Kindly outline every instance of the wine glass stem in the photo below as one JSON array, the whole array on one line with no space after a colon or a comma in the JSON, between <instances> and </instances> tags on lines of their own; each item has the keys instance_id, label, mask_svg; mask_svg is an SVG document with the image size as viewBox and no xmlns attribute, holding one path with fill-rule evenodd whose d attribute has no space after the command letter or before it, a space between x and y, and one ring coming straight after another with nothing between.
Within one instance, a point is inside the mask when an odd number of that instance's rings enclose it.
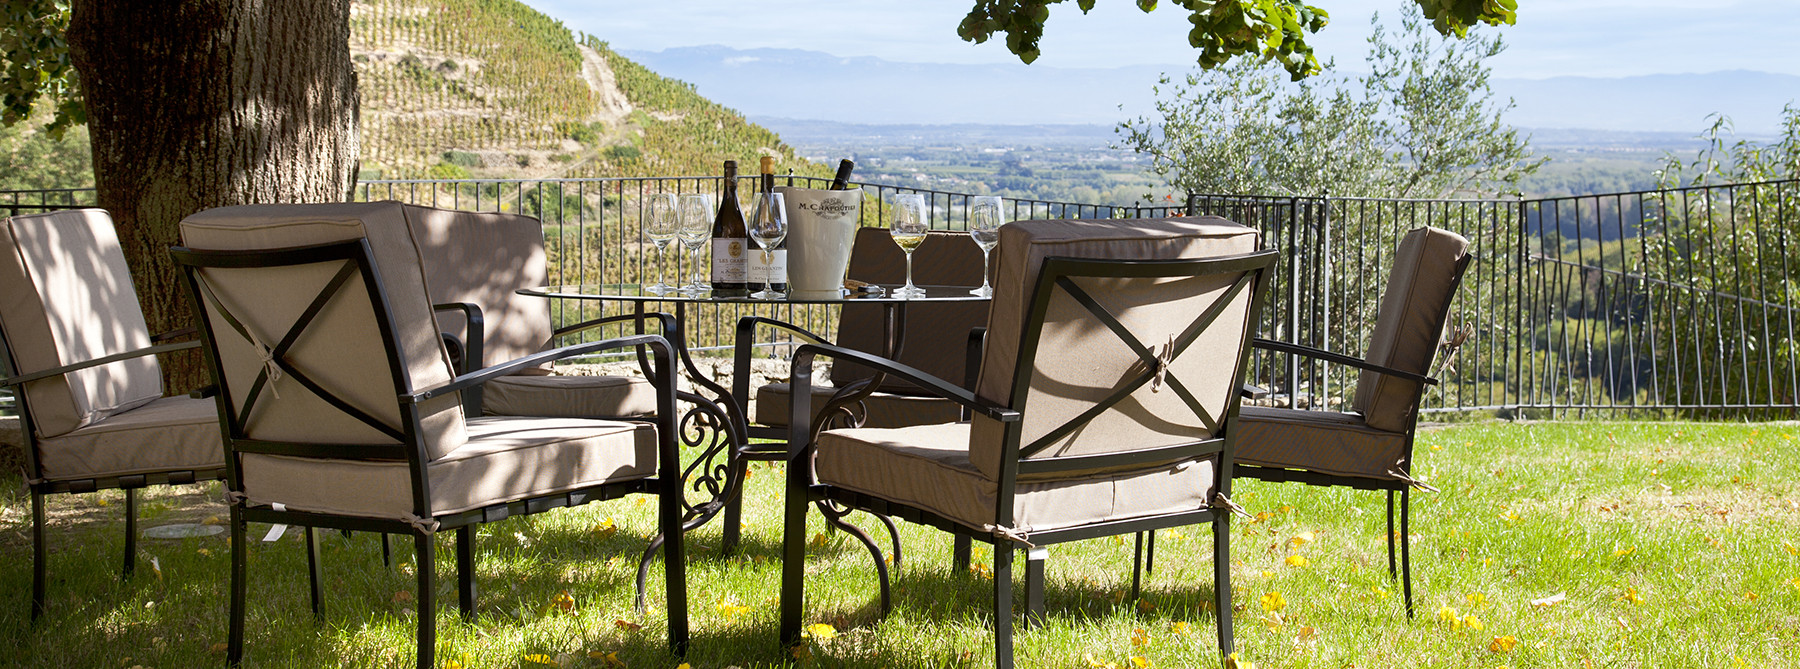
<instances>
[{"instance_id":1,"label":"wine glass stem","mask_svg":"<svg viewBox=\"0 0 1800 669\"><path fill-rule=\"evenodd\" d=\"M989 264L990 254L988 249L983 249L983 258L984 262L983 269L983 282L982 287L984 291L991 290L989 279L989 274L990 268Z\"/></svg>"},{"instance_id":2,"label":"wine glass stem","mask_svg":"<svg viewBox=\"0 0 1800 669\"><path fill-rule=\"evenodd\" d=\"M906 261L906 278L905 291L909 294L916 290L913 282L912 273L912 251L907 251L905 255Z\"/></svg>"},{"instance_id":3,"label":"wine glass stem","mask_svg":"<svg viewBox=\"0 0 1800 669\"><path fill-rule=\"evenodd\" d=\"M657 287L660 289L667 289L666 278L666 253L663 247L657 246L658 268L658 278Z\"/></svg>"}]
</instances>

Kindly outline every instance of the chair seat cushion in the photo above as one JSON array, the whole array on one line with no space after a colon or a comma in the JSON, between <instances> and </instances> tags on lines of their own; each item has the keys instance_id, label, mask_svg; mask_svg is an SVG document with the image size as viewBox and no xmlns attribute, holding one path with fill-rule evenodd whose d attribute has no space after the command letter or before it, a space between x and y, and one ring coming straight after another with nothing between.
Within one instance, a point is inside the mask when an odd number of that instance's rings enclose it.
<instances>
[{"instance_id":1,"label":"chair seat cushion","mask_svg":"<svg viewBox=\"0 0 1800 669\"><path fill-rule=\"evenodd\" d=\"M426 465L435 516L606 483L645 479L656 473L657 439L654 424L565 418L487 417L468 421L469 441L445 456ZM243 458L243 482L252 504L282 503L290 509L357 516L404 519L412 514L411 485L405 461L322 460L273 455L247 454Z\"/></svg>"},{"instance_id":2,"label":"chair seat cushion","mask_svg":"<svg viewBox=\"0 0 1800 669\"><path fill-rule=\"evenodd\" d=\"M657 410L655 388L647 379L639 377L597 375L590 376L524 374L513 374L490 381L483 386L483 414L507 416L565 417L584 418L643 416L654 415Z\"/></svg>"},{"instance_id":3,"label":"chair seat cushion","mask_svg":"<svg viewBox=\"0 0 1800 669\"><path fill-rule=\"evenodd\" d=\"M970 424L951 423L889 429L869 428L824 431L819 437L815 468L817 481L915 507L976 529L994 523L998 484L975 468L968 458ZM1209 459L1128 472L1086 476L1079 478L1017 483L1012 528L1028 533L1062 529L1101 521L1122 520L1205 508L1215 488L1214 465Z\"/></svg>"},{"instance_id":4,"label":"chair seat cushion","mask_svg":"<svg viewBox=\"0 0 1800 669\"><path fill-rule=\"evenodd\" d=\"M863 427L886 428L956 422L960 417L960 406L943 398L875 392L862 401L867 414ZM756 393L755 423L763 425L786 426L789 420L791 386L787 382L763 385ZM812 386L811 413L815 418L826 403L840 388L832 386Z\"/></svg>"},{"instance_id":5,"label":"chair seat cushion","mask_svg":"<svg viewBox=\"0 0 1800 669\"><path fill-rule=\"evenodd\" d=\"M170 471L193 471L224 468L224 448L219 429L219 412L214 400L176 396L161 398L53 438L37 440L39 456L45 478L52 481L73 480Z\"/></svg>"},{"instance_id":6,"label":"chair seat cushion","mask_svg":"<svg viewBox=\"0 0 1800 669\"><path fill-rule=\"evenodd\" d=\"M1366 425L1359 414L1243 406L1238 416L1235 463L1267 467L1305 470L1334 475L1390 480L1398 478L1387 472L1408 468L1408 435L1375 429Z\"/></svg>"}]
</instances>

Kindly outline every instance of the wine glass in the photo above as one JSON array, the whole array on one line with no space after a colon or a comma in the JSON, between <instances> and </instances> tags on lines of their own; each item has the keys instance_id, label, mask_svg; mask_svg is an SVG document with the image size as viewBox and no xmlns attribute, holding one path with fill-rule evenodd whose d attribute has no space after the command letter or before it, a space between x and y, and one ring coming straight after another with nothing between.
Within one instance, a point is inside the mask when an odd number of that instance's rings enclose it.
<instances>
[{"instance_id":1,"label":"wine glass","mask_svg":"<svg viewBox=\"0 0 1800 669\"><path fill-rule=\"evenodd\" d=\"M645 224L644 232L655 247L658 264L658 277L656 283L645 288L645 292L654 295L663 295L672 292L676 289L666 284L666 262L665 251L676 238L679 227L679 221L677 209L678 203L676 195L671 193L656 193L648 197L648 218Z\"/></svg>"},{"instance_id":2,"label":"wine glass","mask_svg":"<svg viewBox=\"0 0 1800 669\"><path fill-rule=\"evenodd\" d=\"M787 224L784 195L780 193L759 193L748 228L749 235L761 249L763 265L767 267L772 264L772 251L787 235ZM781 299L786 297L785 293L774 291L773 286L773 277L765 273L763 283L764 289L750 296L757 299Z\"/></svg>"},{"instance_id":3,"label":"wine glass","mask_svg":"<svg viewBox=\"0 0 1800 669\"><path fill-rule=\"evenodd\" d=\"M710 197L703 194L684 194L679 197L677 240L690 251L691 259L691 268L690 284L680 290L684 293L696 296L704 294L708 289L704 282L705 278L701 271L700 252L710 239L712 222Z\"/></svg>"},{"instance_id":4,"label":"wine glass","mask_svg":"<svg viewBox=\"0 0 1800 669\"><path fill-rule=\"evenodd\" d=\"M974 198L968 206L968 215L969 234L983 252L983 285L969 292L973 295L984 297L992 297L993 290L989 282L990 252L998 243L998 228L1004 224L1002 199L998 196L980 196Z\"/></svg>"},{"instance_id":5,"label":"wine glass","mask_svg":"<svg viewBox=\"0 0 1800 669\"><path fill-rule=\"evenodd\" d=\"M926 291L914 285L912 275L912 254L926 239L929 226L922 194L913 193L896 195L893 204L890 231L894 242L902 249L906 256L906 284L895 291L896 295L904 298L923 297Z\"/></svg>"}]
</instances>

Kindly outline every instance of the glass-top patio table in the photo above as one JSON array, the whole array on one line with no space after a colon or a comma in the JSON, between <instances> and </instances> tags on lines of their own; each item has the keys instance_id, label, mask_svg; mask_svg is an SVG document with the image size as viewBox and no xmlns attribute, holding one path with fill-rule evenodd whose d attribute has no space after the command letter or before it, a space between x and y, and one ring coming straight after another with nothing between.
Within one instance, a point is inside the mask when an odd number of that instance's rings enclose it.
<instances>
[{"instance_id":1,"label":"glass-top patio table","mask_svg":"<svg viewBox=\"0 0 1800 669\"><path fill-rule=\"evenodd\" d=\"M920 285L926 293L920 297L896 297L894 285L878 285L862 291L845 290L835 296L792 296L777 299L681 293L656 294L644 291L639 284L546 285L518 290L520 294L547 298L632 303L640 332L648 318L661 319L665 337L671 342L690 381L707 394L678 390L678 399L693 405L678 420L683 445L704 448L684 469L684 475L702 499L686 501L685 529L702 526L722 511L725 516L722 531L722 551L730 553L739 542L741 523L741 487L747 463L754 460L776 461L786 458L787 429L748 424L750 346L737 346L731 390L700 373L690 356L685 335L689 305L822 305L864 303L883 305L884 357L897 359L902 347L906 306L913 303L986 301L992 298L970 294L973 286ZM738 337L753 332L757 323L777 322L748 316L739 322ZM881 384L878 377L849 396L858 401ZM649 313L648 306L654 303L672 304L674 315ZM647 561L640 564L639 592L647 575ZM659 538L646 550L646 559L661 545ZM770 439L774 442L751 443L750 438ZM800 328L782 324L785 329L805 333Z\"/></svg>"}]
</instances>

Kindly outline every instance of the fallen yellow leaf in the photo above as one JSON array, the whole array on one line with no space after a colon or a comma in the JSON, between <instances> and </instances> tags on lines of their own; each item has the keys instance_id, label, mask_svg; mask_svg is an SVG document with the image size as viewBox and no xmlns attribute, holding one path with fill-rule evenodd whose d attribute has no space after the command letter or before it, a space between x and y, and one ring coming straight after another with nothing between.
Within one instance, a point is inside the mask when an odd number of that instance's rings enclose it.
<instances>
[{"instance_id":1,"label":"fallen yellow leaf","mask_svg":"<svg viewBox=\"0 0 1800 669\"><path fill-rule=\"evenodd\" d=\"M546 654L529 654L522 657L521 666L538 667L560 667L554 658Z\"/></svg>"},{"instance_id":2,"label":"fallen yellow leaf","mask_svg":"<svg viewBox=\"0 0 1800 669\"><path fill-rule=\"evenodd\" d=\"M816 533L812 538L809 545L814 548L821 548L825 546L827 541L827 536L823 533Z\"/></svg>"},{"instance_id":3,"label":"fallen yellow leaf","mask_svg":"<svg viewBox=\"0 0 1800 669\"><path fill-rule=\"evenodd\" d=\"M1226 659L1226 669L1255 669L1255 664L1242 659L1238 652L1231 652Z\"/></svg>"},{"instance_id":4,"label":"fallen yellow leaf","mask_svg":"<svg viewBox=\"0 0 1800 669\"><path fill-rule=\"evenodd\" d=\"M1282 594L1278 592L1270 592L1263 595L1259 598L1259 604L1264 611L1278 611L1284 609L1287 604Z\"/></svg>"},{"instance_id":5,"label":"fallen yellow leaf","mask_svg":"<svg viewBox=\"0 0 1800 669\"><path fill-rule=\"evenodd\" d=\"M1285 561L1288 566L1293 567L1305 567L1310 564L1309 560L1301 555L1295 554L1287 557Z\"/></svg>"},{"instance_id":6,"label":"fallen yellow leaf","mask_svg":"<svg viewBox=\"0 0 1800 669\"><path fill-rule=\"evenodd\" d=\"M1298 548L1310 543L1314 540L1314 533L1310 531L1300 533L1289 539L1289 544L1291 547Z\"/></svg>"},{"instance_id":7,"label":"fallen yellow leaf","mask_svg":"<svg viewBox=\"0 0 1800 669\"><path fill-rule=\"evenodd\" d=\"M643 625L622 619L619 619L614 622L615 627L624 631L637 631L642 629Z\"/></svg>"},{"instance_id":8,"label":"fallen yellow leaf","mask_svg":"<svg viewBox=\"0 0 1800 669\"><path fill-rule=\"evenodd\" d=\"M1131 656L1129 659L1134 667L1138 669L1146 669L1152 666L1151 662L1148 658L1141 656Z\"/></svg>"},{"instance_id":9,"label":"fallen yellow leaf","mask_svg":"<svg viewBox=\"0 0 1800 669\"><path fill-rule=\"evenodd\" d=\"M805 628L803 635L816 640L827 640L835 638L838 634L832 625L825 623L816 623Z\"/></svg>"},{"instance_id":10,"label":"fallen yellow leaf","mask_svg":"<svg viewBox=\"0 0 1800 669\"><path fill-rule=\"evenodd\" d=\"M1150 640L1148 633L1144 628L1135 628L1131 640L1133 646L1140 646L1148 644Z\"/></svg>"},{"instance_id":11,"label":"fallen yellow leaf","mask_svg":"<svg viewBox=\"0 0 1800 669\"><path fill-rule=\"evenodd\" d=\"M1517 639L1509 635L1507 636L1497 636L1493 638L1488 647L1488 651L1496 653L1506 653L1511 651L1517 646Z\"/></svg>"},{"instance_id":12,"label":"fallen yellow leaf","mask_svg":"<svg viewBox=\"0 0 1800 669\"><path fill-rule=\"evenodd\" d=\"M1170 624L1170 632L1176 634L1187 634L1191 632L1191 625L1184 621L1177 621ZM1796 587L1800 587L1800 579L1796 579Z\"/></svg>"}]
</instances>

